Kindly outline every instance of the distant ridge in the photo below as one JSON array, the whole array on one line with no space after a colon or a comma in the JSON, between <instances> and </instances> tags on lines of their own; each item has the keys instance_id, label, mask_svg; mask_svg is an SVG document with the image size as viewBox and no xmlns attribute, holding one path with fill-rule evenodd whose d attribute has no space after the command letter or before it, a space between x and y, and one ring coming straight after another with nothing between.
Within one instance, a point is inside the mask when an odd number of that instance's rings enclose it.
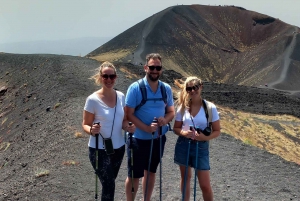
<instances>
[{"instance_id":1,"label":"distant ridge","mask_svg":"<svg viewBox=\"0 0 300 201\"><path fill-rule=\"evenodd\" d=\"M97 47L103 44L111 39L110 37L86 37L82 38L63 40L49 40L29 41L10 43L4 43L0 44L0 52L14 53L23 54L59 54L77 56L84 56Z\"/></svg>"}]
</instances>

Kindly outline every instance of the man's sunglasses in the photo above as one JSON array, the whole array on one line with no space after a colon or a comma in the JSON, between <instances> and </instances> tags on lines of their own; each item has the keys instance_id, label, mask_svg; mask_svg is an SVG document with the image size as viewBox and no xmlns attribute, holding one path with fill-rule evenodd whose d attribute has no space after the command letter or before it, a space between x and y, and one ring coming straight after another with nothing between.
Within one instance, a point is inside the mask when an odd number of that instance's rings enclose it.
<instances>
[{"instance_id":1,"label":"man's sunglasses","mask_svg":"<svg viewBox=\"0 0 300 201\"><path fill-rule=\"evenodd\" d=\"M116 74L109 74L111 75L106 74L102 74L101 77L106 80L109 78L112 80L113 80L117 77Z\"/></svg>"},{"instance_id":2,"label":"man's sunglasses","mask_svg":"<svg viewBox=\"0 0 300 201\"><path fill-rule=\"evenodd\" d=\"M200 86L196 85L191 87L186 87L186 91L189 92L193 91L192 90L196 91L200 88L198 87Z\"/></svg>"},{"instance_id":3,"label":"man's sunglasses","mask_svg":"<svg viewBox=\"0 0 300 201\"><path fill-rule=\"evenodd\" d=\"M162 66L148 66L151 71L153 71L155 68L158 72L159 71L162 69Z\"/></svg>"}]
</instances>

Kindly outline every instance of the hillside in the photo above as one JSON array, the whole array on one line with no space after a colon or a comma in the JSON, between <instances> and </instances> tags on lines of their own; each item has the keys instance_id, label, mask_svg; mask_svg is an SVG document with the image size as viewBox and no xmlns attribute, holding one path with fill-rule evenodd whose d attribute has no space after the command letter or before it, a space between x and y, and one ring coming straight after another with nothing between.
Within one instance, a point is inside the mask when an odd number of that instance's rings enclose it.
<instances>
[{"instance_id":1,"label":"hillside","mask_svg":"<svg viewBox=\"0 0 300 201\"><path fill-rule=\"evenodd\" d=\"M83 108L86 97L98 88L88 79L99 65L98 61L86 58L57 55L32 55L0 54L0 176L0 201L17 200L44 201L79 200L94 200L94 190L95 186L94 173L89 162L87 146L88 138L82 131L81 125ZM300 196L299 190L300 186L299 149L300 137L299 133L300 117L300 99L285 92L264 88L260 88L210 82L205 82L203 96L217 105L221 113L222 135L211 143L211 178L216 200L297 200ZM163 200L180 200L181 196L179 192L179 173L178 168L173 162L174 147L176 142L176 136L168 132L168 142L163 160ZM118 79L116 88L125 93L129 85L143 75L138 66L116 62L118 73ZM127 173L125 156L117 181L116 200L120 201L124 200L124 182ZM173 70L165 70L162 79L172 85L174 79L183 77ZM156 201L160 190L156 185L153 196ZM201 192L197 189L197 198L201 198ZM137 200L141 198L140 193Z\"/></svg>"},{"instance_id":2,"label":"hillside","mask_svg":"<svg viewBox=\"0 0 300 201\"><path fill-rule=\"evenodd\" d=\"M268 82L270 88L289 91L293 93L300 93L300 80L295 75L299 74L300 70L300 61L299 28L285 23L276 18L242 8L233 6L180 5L171 7L159 12L135 25L117 36L105 44L96 49L86 56L101 61L108 60L112 61L129 62L137 65L144 64L145 55L149 52L159 52L165 59L163 64L165 68L175 70L183 75L194 74L198 75L205 80L230 84L234 84L252 86L263 86Z\"/></svg>"}]
</instances>

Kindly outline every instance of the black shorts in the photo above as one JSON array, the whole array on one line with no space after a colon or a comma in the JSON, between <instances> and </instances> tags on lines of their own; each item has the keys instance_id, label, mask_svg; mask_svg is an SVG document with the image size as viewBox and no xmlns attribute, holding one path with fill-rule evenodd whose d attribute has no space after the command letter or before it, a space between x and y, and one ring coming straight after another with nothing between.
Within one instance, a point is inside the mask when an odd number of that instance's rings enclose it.
<instances>
[{"instance_id":1,"label":"black shorts","mask_svg":"<svg viewBox=\"0 0 300 201\"><path fill-rule=\"evenodd\" d=\"M144 177L144 170L148 170L149 158L150 158L151 142L152 140L143 140L132 137L133 160L133 177L135 178L139 178ZM160 162L161 157L163 157L164 149L166 140L166 136L164 135L162 136L161 137L161 144L162 149L160 158L160 138L155 138L153 139L153 144L151 160L150 165L150 172L155 173ZM128 137L127 143L128 169L128 177L132 177L131 150L130 142L130 138Z\"/></svg>"}]
</instances>

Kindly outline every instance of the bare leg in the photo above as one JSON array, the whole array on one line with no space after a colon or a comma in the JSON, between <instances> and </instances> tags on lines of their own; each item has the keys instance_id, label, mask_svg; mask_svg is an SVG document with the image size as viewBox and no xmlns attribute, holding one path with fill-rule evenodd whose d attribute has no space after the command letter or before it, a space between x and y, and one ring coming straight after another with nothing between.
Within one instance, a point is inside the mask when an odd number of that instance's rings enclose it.
<instances>
[{"instance_id":1,"label":"bare leg","mask_svg":"<svg viewBox=\"0 0 300 201\"><path fill-rule=\"evenodd\" d=\"M147 201L150 201L152 193L154 188L155 180L155 173L150 172L149 175L147 190L147 195L146 199L143 200ZM145 196L146 188L146 184L147 180L148 172L147 170L144 170L144 177L142 181L143 191L143 196Z\"/></svg>"},{"instance_id":2,"label":"bare leg","mask_svg":"<svg viewBox=\"0 0 300 201\"><path fill-rule=\"evenodd\" d=\"M199 185L202 191L204 201L213 201L213 194L212 189L210 183L210 174L209 170L204 170L206 171L200 170L199 169L197 177L198 176Z\"/></svg>"},{"instance_id":3,"label":"bare leg","mask_svg":"<svg viewBox=\"0 0 300 201\"><path fill-rule=\"evenodd\" d=\"M139 178L134 178L133 180L134 184L133 182L134 188L134 193L132 193L132 179L131 177L127 177L126 181L125 182L125 187L126 199L127 201L131 201L135 199L137 191L138 191L139 183Z\"/></svg>"},{"instance_id":4,"label":"bare leg","mask_svg":"<svg viewBox=\"0 0 300 201\"><path fill-rule=\"evenodd\" d=\"M183 201L189 201L190 199L190 188L191 174L192 170L191 172L191 167L188 167L188 172L186 180L185 198L185 200ZM181 178L180 185L181 193L183 193L184 182L185 170L186 166L179 166L180 168Z\"/></svg>"}]
</instances>

